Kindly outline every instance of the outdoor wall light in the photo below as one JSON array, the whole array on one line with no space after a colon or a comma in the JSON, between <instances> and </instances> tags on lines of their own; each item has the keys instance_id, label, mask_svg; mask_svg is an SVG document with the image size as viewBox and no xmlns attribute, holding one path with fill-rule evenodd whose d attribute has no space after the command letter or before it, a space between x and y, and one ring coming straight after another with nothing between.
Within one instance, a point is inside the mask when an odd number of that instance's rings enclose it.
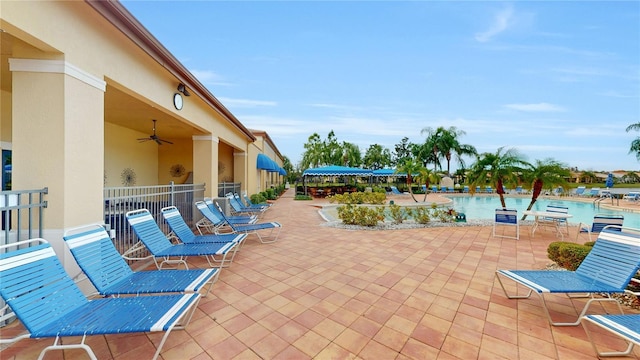
<instances>
[{"instance_id":1,"label":"outdoor wall light","mask_svg":"<svg viewBox=\"0 0 640 360\"><path fill-rule=\"evenodd\" d=\"M191 95L186 88L186 86L182 83L180 83L177 88L178 91L182 93L186 96L190 96Z\"/></svg>"}]
</instances>

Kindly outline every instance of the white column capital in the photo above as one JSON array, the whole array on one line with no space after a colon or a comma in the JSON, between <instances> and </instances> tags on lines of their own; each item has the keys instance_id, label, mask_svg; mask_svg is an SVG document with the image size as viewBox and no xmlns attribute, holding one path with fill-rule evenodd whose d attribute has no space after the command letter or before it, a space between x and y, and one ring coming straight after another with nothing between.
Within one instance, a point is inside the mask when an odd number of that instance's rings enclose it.
<instances>
[{"instance_id":1,"label":"white column capital","mask_svg":"<svg viewBox=\"0 0 640 360\"><path fill-rule=\"evenodd\" d=\"M14 58L9 58L10 71L15 72L29 72L52 73L56 73L68 75L81 81L104 92L106 91L106 82L99 78L63 60L26 59Z\"/></svg>"}]
</instances>

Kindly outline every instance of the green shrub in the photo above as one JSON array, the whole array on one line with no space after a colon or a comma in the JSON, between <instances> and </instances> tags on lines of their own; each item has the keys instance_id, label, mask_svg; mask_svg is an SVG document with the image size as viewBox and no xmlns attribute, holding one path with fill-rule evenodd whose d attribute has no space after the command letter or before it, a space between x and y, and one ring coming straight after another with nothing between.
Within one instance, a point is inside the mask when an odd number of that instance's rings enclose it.
<instances>
[{"instance_id":1,"label":"green shrub","mask_svg":"<svg viewBox=\"0 0 640 360\"><path fill-rule=\"evenodd\" d=\"M306 195L298 194L299 195L295 195L294 200L310 200L314 199L309 195Z\"/></svg>"},{"instance_id":2,"label":"green shrub","mask_svg":"<svg viewBox=\"0 0 640 360\"><path fill-rule=\"evenodd\" d=\"M435 218L444 223L455 222L456 217L457 213L454 209L448 208L444 208L438 207L437 203L432 203L431 208L431 216Z\"/></svg>"},{"instance_id":3,"label":"green shrub","mask_svg":"<svg viewBox=\"0 0 640 360\"><path fill-rule=\"evenodd\" d=\"M414 207L412 212L413 214L414 221L415 221L420 224L426 224L430 222L431 218L431 212L430 208L422 206L418 207Z\"/></svg>"},{"instance_id":4,"label":"green shrub","mask_svg":"<svg viewBox=\"0 0 640 360\"><path fill-rule=\"evenodd\" d=\"M412 208L402 207L396 204L393 204L389 205L390 216L395 224L400 224L405 220L412 215Z\"/></svg>"},{"instance_id":5,"label":"green shrub","mask_svg":"<svg viewBox=\"0 0 640 360\"><path fill-rule=\"evenodd\" d=\"M266 194L266 198L269 200L275 200L277 199L276 194L274 189L270 188L269 188L265 190Z\"/></svg>"},{"instance_id":6,"label":"green shrub","mask_svg":"<svg viewBox=\"0 0 640 360\"><path fill-rule=\"evenodd\" d=\"M593 246L587 245L588 244L583 245L565 242L552 242L549 246L547 251L549 258L559 266L568 270L575 271L579 266L591 250Z\"/></svg>"},{"instance_id":7,"label":"green shrub","mask_svg":"<svg viewBox=\"0 0 640 360\"><path fill-rule=\"evenodd\" d=\"M347 204L372 204L381 205L385 203L386 199L386 193L376 192L353 192L355 193L338 194L328 197L330 203Z\"/></svg>"},{"instance_id":8,"label":"green shrub","mask_svg":"<svg viewBox=\"0 0 640 360\"><path fill-rule=\"evenodd\" d=\"M255 204L259 204L264 203L266 202L266 198L261 194L263 193L258 193L256 194L252 194L250 197L251 202Z\"/></svg>"},{"instance_id":9,"label":"green shrub","mask_svg":"<svg viewBox=\"0 0 640 360\"><path fill-rule=\"evenodd\" d=\"M375 226L380 221L384 221L384 207L379 207L355 206L351 204L345 204L347 205L337 207L338 216L344 224L350 225Z\"/></svg>"}]
</instances>

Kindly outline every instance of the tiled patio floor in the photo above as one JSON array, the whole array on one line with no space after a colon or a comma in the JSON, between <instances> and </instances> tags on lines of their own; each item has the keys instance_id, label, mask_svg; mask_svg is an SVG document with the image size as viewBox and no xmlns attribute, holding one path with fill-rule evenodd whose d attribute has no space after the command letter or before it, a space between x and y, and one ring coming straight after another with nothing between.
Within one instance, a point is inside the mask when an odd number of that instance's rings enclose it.
<instances>
[{"instance_id":1,"label":"tiled patio floor","mask_svg":"<svg viewBox=\"0 0 640 360\"><path fill-rule=\"evenodd\" d=\"M539 231L533 240L525 226L520 240L491 238L491 227L452 227L380 231L355 231L324 227L313 201L293 201L291 189L265 215L265 220L279 221L284 225L278 243L261 245L253 236L243 248L230 268L224 269L212 293L201 301L193 320L185 331L175 331L169 337L161 355L163 359L494 359L596 359L582 327L551 327L544 316L538 298L523 300L507 300L493 274L497 268L519 269L542 268L549 262L546 252L548 244L557 238L549 231ZM100 359L147 359L152 356L162 334L92 336L88 342ZM0 359L33 359L52 339L19 341L0 353ZM568 318L577 314L571 302L565 296L557 296L548 301L556 317ZM46 359L86 359L81 350L48 353ZM597 332L599 342L606 347L624 347L618 339ZM4 338L17 326L13 325L2 331ZM203 266L204 262L192 259L192 266ZM635 358L640 357L640 351L636 349ZM582 299L573 301L582 306Z\"/></svg>"}]
</instances>

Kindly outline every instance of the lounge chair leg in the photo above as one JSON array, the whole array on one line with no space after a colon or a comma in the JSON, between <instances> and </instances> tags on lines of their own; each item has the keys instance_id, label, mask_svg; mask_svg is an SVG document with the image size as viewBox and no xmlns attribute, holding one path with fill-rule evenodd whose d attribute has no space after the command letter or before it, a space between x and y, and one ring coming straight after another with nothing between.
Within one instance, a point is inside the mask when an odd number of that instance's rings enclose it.
<instances>
[{"instance_id":1,"label":"lounge chair leg","mask_svg":"<svg viewBox=\"0 0 640 360\"><path fill-rule=\"evenodd\" d=\"M597 302L613 302L617 305L620 314L623 314L623 309L618 301L610 297L602 299L591 298L591 299L587 301L581 312L577 317L577 321L569 323L555 322L552 319L549 311L544 297L542 294L538 294L542 300L543 308L551 325L556 326L576 326L580 324L581 318L585 315L592 303Z\"/></svg>"},{"instance_id":2,"label":"lounge chair leg","mask_svg":"<svg viewBox=\"0 0 640 360\"><path fill-rule=\"evenodd\" d=\"M616 357L627 356L631 354L633 350L635 344L633 342L627 341L628 345L626 350L617 352L616 351L608 352L600 352L597 347L594 340L591 332L587 323L588 321L582 321L582 326L594 350L598 357Z\"/></svg>"},{"instance_id":3,"label":"lounge chair leg","mask_svg":"<svg viewBox=\"0 0 640 360\"><path fill-rule=\"evenodd\" d=\"M507 291L500 277L498 272L496 272L496 277L506 297L510 299L523 299L530 298L531 295L533 291L530 288L527 295L510 295ZM516 282L516 284L516 289L518 286Z\"/></svg>"},{"instance_id":4,"label":"lounge chair leg","mask_svg":"<svg viewBox=\"0 0 640 360\"><path fill-rule=\"evenodd\" d=\"M95 354L89 346L85 344L86 335L83 336L80 344L76 344L64 345L58 343L61 342L61 338L57 336L54 341L53 345L49 346L42 350L37 360L42 360L47 352L53 350L77 349L82 349L86 351L88 356L93 360L98 360Z\"/></svg>"}]
</instances>

